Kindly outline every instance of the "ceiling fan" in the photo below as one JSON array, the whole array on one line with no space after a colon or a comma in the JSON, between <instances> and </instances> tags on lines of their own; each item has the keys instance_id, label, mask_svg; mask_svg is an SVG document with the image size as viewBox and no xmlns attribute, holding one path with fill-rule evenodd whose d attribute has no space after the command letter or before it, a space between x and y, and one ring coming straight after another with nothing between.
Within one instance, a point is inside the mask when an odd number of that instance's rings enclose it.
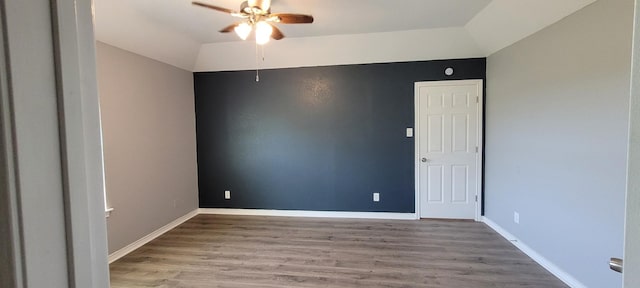
<instances>
[{"instance_id":1,"label":"ceiling fan","mask_svg":"<svg viewBox=\"0 0 640 288\"><path fill-rule=\"evenodd\" d=\"M221 33L227 33L234 31L242 40L246 40L253 30L255 30L256 43L260 45L266 44L270 38L279 40L285 37L283 33L274 25L275 23L290 24L296 24L313 23L314 19L311 15L284 13L271 13L271 0L248 0L243 2L240 7L240 11L234 11L230 9L224 8L201 2L192 2L192 4L229 14L242 20L226 27L220 30Z\"/></svg>"}]
</instances>

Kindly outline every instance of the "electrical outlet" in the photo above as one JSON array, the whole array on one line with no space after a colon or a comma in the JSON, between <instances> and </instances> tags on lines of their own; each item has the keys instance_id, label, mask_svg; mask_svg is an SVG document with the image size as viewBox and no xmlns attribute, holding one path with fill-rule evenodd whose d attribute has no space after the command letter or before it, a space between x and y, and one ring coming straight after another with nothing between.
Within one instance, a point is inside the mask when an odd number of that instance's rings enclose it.
<instances>
[{"instance_id":1,"label":"electrical outlet","mask_svg":"<svg viewBox=\"0 0 640 288\"><path fill-rule=\"evenodd\" d=\"M373 193L373 201L375 202L379 202L380 200L380 193Z\"/></svg>"},{"instance_id":2,"label":"electrical outlet","mask_svg":"<svg viewBox=\"0 0 640 288\"><path fill-rule=\"evenodd\" d=\"M226 190L225 193L225 199L231 199L230 191L228 190Z\"/></svg>"},{"instance_id":3,"label":"electrical outlet","mask_svg":"<svg viewBox=\"0 0 640 288\"><path fill-rule=\"evenodd\" d=\"M514 212L514 223L519 224L519 214L518 212Z\"/></svg>"}]
</instances>

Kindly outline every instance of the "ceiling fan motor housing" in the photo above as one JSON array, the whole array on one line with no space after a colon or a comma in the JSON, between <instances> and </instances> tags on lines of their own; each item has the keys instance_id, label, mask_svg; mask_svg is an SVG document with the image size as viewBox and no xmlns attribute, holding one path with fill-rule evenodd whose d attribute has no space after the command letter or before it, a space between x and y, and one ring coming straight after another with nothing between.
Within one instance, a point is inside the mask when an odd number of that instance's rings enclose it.
<instances>
[{"instance_id":1,"label":"ceiling fan motor housing","mask_svg":"<svg viewBox=\"0 0 640 288\"><path fill-rule=\"evenodd\" d=\"M244 1L241 5L241 6L240 10L248 14L265 15L270 13L270 9L271 1L269 0L247 0L249 1Z\"/></svg>"}]
</instances>

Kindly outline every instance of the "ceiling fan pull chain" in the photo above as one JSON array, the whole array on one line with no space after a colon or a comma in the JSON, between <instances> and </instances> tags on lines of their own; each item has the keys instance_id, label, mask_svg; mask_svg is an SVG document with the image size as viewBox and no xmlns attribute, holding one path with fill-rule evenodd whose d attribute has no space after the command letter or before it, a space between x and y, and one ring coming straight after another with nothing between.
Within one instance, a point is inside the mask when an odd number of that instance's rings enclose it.
<instances>
[{"instance_id":1,"label":"ceiling fan pull chain","mask_svg":"<svg viewBox=\"0 0 640 288\"><path fill-rule=\"evenodd\" d=\"M255 48L255 53L256 71L256 82L259 82L259 71L258 50L258 45L256 41Z\"/></svg>"}]
</instances>

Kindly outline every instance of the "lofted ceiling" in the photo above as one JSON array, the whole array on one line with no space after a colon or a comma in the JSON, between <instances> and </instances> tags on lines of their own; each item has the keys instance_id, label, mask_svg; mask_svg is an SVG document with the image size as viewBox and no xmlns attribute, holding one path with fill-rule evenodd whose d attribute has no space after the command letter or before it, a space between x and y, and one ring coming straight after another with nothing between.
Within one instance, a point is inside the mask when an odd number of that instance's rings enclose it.
<instances>
[{"instance_id":1,"label":"lofted ceiling","mask_svg":"<svg viewBox=\"0 0 640 288\"><path fill-rule=\"evenodd\" d=\"M463 28L477 45L478 53L486 56L519 40L555 22L589 4L595 0L390 0L272 0L272 11L311 14L316 18L314 24L296 25L278 24L287 38L281 41L340 35L356 35L410 31L428 31L446 28ZM234 33L220 34L218 30L236 21L232 16L212 10L192 5L190 0L95 0L95 28L97 40L188 70L194 70L203 47L240 41ZM239 11L241 0L199 0L207 3Z\"/></svg>"},{"instance_id":2,"label":"lofted ceiling","mask_svg":"<svg viewBox=\"0 0 640 288\"><path fill-rule=\"evenodd\" d=\"M312 25L277 25L289 37L307 37L343 34L357 34L448 27L463 26L491 1L489 0L324 0L272 0L272 12L287 12L311 14L316 18ZM134 10L136 15L157 23L158 25L171 28L203 43L238 41L233 33L226 34L218 33L220 29L238 20L232 16L212 10L192 5L189 0L97 0L97 20L118 19L123 10ZM232 9L238 12L242 0L200 0L198 1ZM134 25L137 19L121 19L129 24Z\"/></svg>"}]
</instances>

